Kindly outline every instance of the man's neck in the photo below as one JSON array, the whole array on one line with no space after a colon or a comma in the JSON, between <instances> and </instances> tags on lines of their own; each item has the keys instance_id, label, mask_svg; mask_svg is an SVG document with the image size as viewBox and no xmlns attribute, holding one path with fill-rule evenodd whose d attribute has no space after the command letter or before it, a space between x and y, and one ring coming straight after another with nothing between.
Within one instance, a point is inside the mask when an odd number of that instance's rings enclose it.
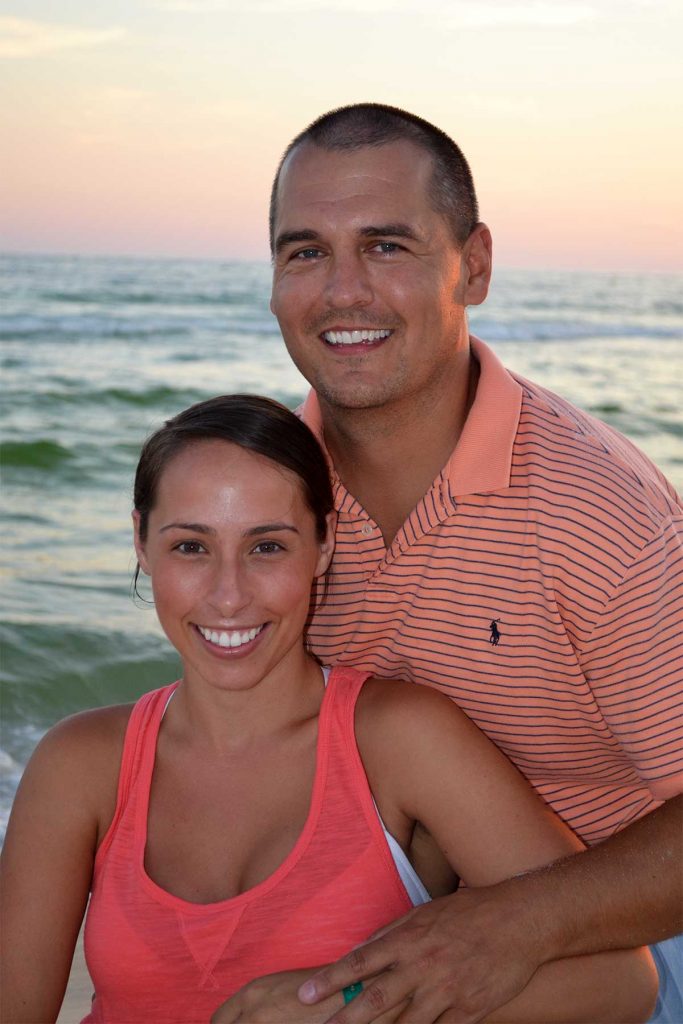
<instances>
[{"instance_id":1,"label":"man's neck","mask_svg":"<svg viewBox=\"0 0 683 1024\"><path fill-rule=\"evenodd\" d=\"M470 356L460 372L435 395L431 395L422 402L416 400L374 409L341 409L332 407L321 401L325 442L341 480L381 529L385 543L388 547L410 513L427 491L450 457L458 441L475 394L479 371L478 363Z\"/></svg>"}]
</instances>

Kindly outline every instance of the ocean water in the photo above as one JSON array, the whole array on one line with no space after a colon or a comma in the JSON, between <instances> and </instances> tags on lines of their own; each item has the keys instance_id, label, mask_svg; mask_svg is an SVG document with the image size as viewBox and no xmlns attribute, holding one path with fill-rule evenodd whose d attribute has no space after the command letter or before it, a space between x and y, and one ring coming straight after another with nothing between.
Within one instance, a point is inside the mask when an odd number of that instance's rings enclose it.
<instances>
[{"instance_id":1,"label":"ocean water","mask_svg":"<svg viewBox=\"0 0 683 1024\"><path fill-rule=\"evenodd\" d=\"M160 631L151 607L132 598L130 582L134 561L130 532L131 479L142 440L163 420L189 404L218 393L248 391L269 394L293 408L302 399L307 386L290 361L268 307L270 270L266 263L0 255L0 336L2 340L2 602L1 643L0 834L25 760L38 739L55 720L84 707L127 700L177 677L178 663ZM499 270L487 304L471 312L472 329L489 342L509 367L560 393L630 436L679 487L683 489L683 279L674 276L510 271Z\"/></svg>"}]
</instances>

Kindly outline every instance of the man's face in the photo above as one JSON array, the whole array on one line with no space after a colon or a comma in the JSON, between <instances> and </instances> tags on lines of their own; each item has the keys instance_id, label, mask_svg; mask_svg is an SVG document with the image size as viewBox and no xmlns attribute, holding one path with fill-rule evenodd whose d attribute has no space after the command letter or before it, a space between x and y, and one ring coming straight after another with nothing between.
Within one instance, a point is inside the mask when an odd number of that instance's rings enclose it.
<instances>
[{"instance_id":1,"label":"man's face","mask_svg":"<svg viewBox=\"0 0 683 1024\"><path fill-rule=\"evenodd\" d=\"M325 404L346 409L376 408L417 399L428 402L452 384L453 372L463 372L463 351L467 351L466 303L483 301L487 289L472 285L468 256L471 239L459 250L443 215L434 210L427 194L432 172L432 156L412 143L403 141L351 151L327 151L307 143L295 149L281 171L275 227L275 264L271 308L277 318L292 359Z\"/></svg>"}]
</instances>

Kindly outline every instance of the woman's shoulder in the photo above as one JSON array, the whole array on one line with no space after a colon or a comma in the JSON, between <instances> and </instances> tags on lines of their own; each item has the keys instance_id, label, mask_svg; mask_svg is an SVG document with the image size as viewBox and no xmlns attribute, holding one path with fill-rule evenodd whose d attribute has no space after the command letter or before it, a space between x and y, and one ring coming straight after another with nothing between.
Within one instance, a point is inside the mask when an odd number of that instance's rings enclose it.
<instances>
[{"instance_id":1,"label":"woman's shoulder","mask_svg":"<svg viewBox=\"0 0 683 1024\"><path fill-rule=\"evenodd\" d=\"M475 760L486 769L485 758L480 757L480 742L489 747L479 731L449 697L433 688L399 680L370 677L366 681L358 697L354 724L357 746L373 796L388 829L400 842L409 843L415 821L432 820L429 814L432 795L443 792L444 776L451 783L460 776L463 762Z\"/></svg>"},{"instance_id":2,"label":"woman's shoulder","mask_svg":"<svg viewBox=\"0 0 683 1024\"><path fill-rule=\"evenodd\" d=\"M471 742L474 733L481 735L476 727L448 696L428 686L392 679L369 677L364 684L357 701L355 720L356 737L361 756L394 763L400 772L409 771L408 763L432 757L434 750L444 746L452 757L462 742Z\"/></svg>"},{"instance_id":3,"label":"woman's shoulder","mask_svg":"<svg viewBox=\"0 0 683 1024\"><path fill-rule=\"evenodd\" d=\"M447 695L429 686L402 680L371 676L365 681L358 697L357 718L379 732L390 732L397 728L415 728L416 720L428 725L439 726L446 723L469 721L464 714Z\"/></svg>"},{"instance_id":4,"label":"woman's shoulder","mask_svg":"<svg viewBox=\"0 0 683 1024\"><path fill-rule=\"evenodd\" d=\"M18 797L44 805L47 802L68 802L71 807L79 807L90 819L96 819L99 825L111 818L116 799L119 772L127 727L134 705L128 704L92 709L76 713L60 721L45 734L37 746L29 762L21 782Z\"/></svg>"},{"instance_id":5,"label":"woman's shoulder","mask_svg":"<svg viewBox=\"0 0 683 1024\"><path fill-rule=\"evenodd\" d=\"M37 746L34 756L62 761L76 761L105 758L112 753L120 752L125 738L125 734L134 704L122 704L84 710L71 715L59 721L47 731Z\"/></svg>"},{"instance_id":6,"label":"woman's shoulder","mask_svg":"<svg viewBox=\"0 0 683 1024\"><path fill-rule=\"evenodd\" d=\"M123 705L80 712L60 721L45 733L33 754L18 787L7 834L33 835L32 822L38 820L52 822L51 830L63 836L82 838L84 844L97 843L112 819L116 805L120 769L126 731L133 705Z\"/></svg>"}]
</instances>

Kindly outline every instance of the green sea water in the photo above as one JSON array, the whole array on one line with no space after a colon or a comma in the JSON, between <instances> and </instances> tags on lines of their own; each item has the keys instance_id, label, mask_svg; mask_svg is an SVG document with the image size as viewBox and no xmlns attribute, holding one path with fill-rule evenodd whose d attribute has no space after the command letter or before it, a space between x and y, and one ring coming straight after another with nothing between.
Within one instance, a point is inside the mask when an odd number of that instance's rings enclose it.
<instances>
[{"instance_id":1,"label":"green sea water","mask_svg":"<svg viewBox=\"0 0 683 1024\"><path fill-rule=\"evenodd\" d=\"M56 719L84 707L127 700L177 677L178 661L159 629L152 607L131 595L133 556L130 531L131 480L142 439L166 418L191 403L218 393L246 391L268 394L294 408L305 394L306 384L291 363L268 308L270 270L266 264L165 260L7 255L0 258L0 335L2 339L2 603L1 643L0 830L22 769L35 742ZM509 367L560 393L626 433L655 460L680 490L683 485L683 306L680 277L499 271L486 305L472 312L472 329L490 343Z\"/></svg>"}]
</instances>

